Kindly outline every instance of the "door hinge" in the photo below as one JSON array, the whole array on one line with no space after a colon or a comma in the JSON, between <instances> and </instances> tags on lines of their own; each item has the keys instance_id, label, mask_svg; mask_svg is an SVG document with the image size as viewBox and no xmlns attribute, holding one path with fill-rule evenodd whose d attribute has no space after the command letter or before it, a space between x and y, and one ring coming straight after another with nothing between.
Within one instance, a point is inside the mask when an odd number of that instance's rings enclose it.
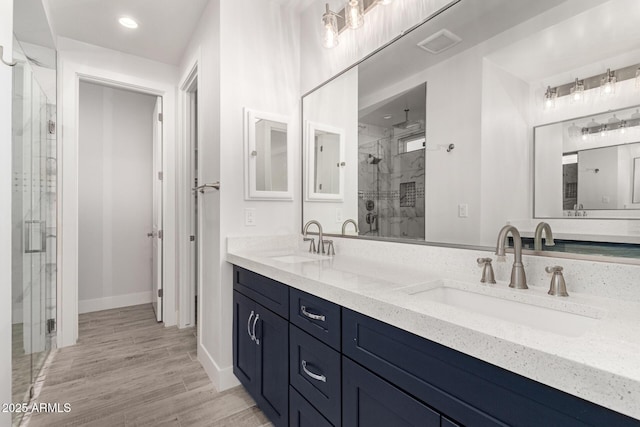
<instances>
[{"instance_id":1,"label":"door hinge","mask_svg":"<svg viewBox=\"0 0 640 427\"><path fill-rule=\"evenodd\" d=\"M56 329L56 320L54 319L47 319L46 324L47 333L51 333L55 331Z\"/></svg>"},{"instance_id":2,"label":"door hinge","mask_svg":"<svg viewBox=\"0 0 640 427\"><path fill-rule=\"evenodd\" d=\"M163 171L159 171L158 174L158 180L161 180L162 182L163 178Z\"/></svg>"},{"instance_id":3,"label":"door hinge","mask_svg":"<svg viewBox=\"0 0 640 427\"><path fill-rule=\"evenodd\" d=\"M159 298L163 298L163 289L159 289L158 292L158 296Z\"/></svg>"},{"instance_id":4,"label":"door hinge","mask_svg":"<svg viewBox=\"0 0 640 427\"><path fill-rule=\"evenodd\" d=\"M192 242L196 240L196 236L194 235L190 235L190 241Z\"/></svg>"},{"instance_id":5,"label":"door hinge","mask_svg":"<svg viewBox=\"0 0 640 427\"><path fill-rule=\"evenodd\" d=\"M163 113L158 113L158 121L163 122Z\"/></svg>"},{"instance_id":6,"label":"door hinge","mask_svg":"<svg viewBox=\"0 0 640 427\"><path fill-rule=\"evenodd\" d=\"M163 230L159 230L158 233L158 237L159 239L163 239Z\"/></svg>"}]
</instances>

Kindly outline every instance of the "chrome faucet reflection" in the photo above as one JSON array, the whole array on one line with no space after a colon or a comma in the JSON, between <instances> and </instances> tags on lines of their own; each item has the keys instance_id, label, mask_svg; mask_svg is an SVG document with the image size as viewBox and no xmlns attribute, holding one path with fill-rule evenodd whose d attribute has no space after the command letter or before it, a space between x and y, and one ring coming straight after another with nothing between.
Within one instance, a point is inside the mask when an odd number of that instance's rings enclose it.
<instances>
[{"instance_id":1,"label":"chrome faucet reflection","mask_svg":"<svg viewBox=\"0 0 640 427\"><path fill-rule=\"evenodd\" d=\"M360 233L359 232L358 226L354 219L346 219L342 225L342 234L343 236L346 235L346 228L349 223L353 224L355 229L356 234Z\"/></svg>"},{"instance_id":2,"label":"chrome faucet reflection","mask_svg":"<svg viewBox=\"0 0 640 427\"><path fill-rule=\"evenodd\" d=\"M318 243L317 248L312 244L313 250L309 250L315 253L320 253L325 254L324 244L323 233L321 224L315 220L310 220L304 225L303 232L303 238L307 239L307 235L308 229L311 225L316 225L318 229L319 239ZM313 240L313 238L310 239Z\"/></svg>"},{"instance_id":3,"label":"chrome faucet reflection","mask_svg":"<svg viewBox=\"0 0 640 427\"><path fill-rule=\"evenodd\" d=\"M500 231L498 237L495 254L501 257L505 257L505 248L507 244L507 237L510 232L512 234L514 243L514 262L512 268L511 277L509 287L517 289L528 289L524 267L522 261L522 242L520 234L516 227L509 225L505 225Z\"/></svg>"},{"instance_id":4,"label":"chrome faucet reflection","mask_svg":"<svg viewBox=\"0 0 640 427\"><path fill-rule=\"evenodd\" d=\"M542 242L542 234L544 231L545 239L545 246L554 246L555 244L553 234L551 228L549 224L545 222L540 222L537 226L535 231L534 240L534 251L541 251L543 247Z\"/></svg>"}]
</instances>

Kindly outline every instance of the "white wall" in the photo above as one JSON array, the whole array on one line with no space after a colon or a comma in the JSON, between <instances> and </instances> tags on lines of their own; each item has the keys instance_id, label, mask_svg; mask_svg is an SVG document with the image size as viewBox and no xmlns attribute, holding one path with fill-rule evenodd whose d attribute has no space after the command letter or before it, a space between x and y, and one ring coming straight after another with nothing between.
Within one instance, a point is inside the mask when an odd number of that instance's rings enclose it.
<instances>
[{"instance_id":1,"label":"white wall","mask_svg":"<svg viewBox=\"0 0 640 427\"><path fill-rule=\"evenodd\" d=\"M198 92L200 157L199 182L221 181L221 192L207 192L201 199L200 215L202 235L199 248L202 258L206 261L201 272L202 288L198 299L202 302L201 311L198 357L216 386L221 390L238 383L232 372L232 268L224 260L227 235L256 235L296 233L300 231L300 163L296 161L294 171L294 201L244 201L244 167L246 160L243 153L243 107L292 117L292 126L288 131L297 136L292 151L293 159L300 159L299 91L299 26L297 16L293 10L267 0L211 0L195 31L180 67L180 75L186 76L195 60L199 58ZM244 208L256 208L256 226L248 227L244 226Z\"/></svg>"},{"instance_id":2,"label":"white wall","mask_svg":"<svg viewBox=\"0 0 640 427\"><path fill-rule=\"evenodd\" d=\"M156 100L153 96L80 81L79 102L79 172L78 187L79 209L79 261L78 284L79 313L151 302L151 240L145 235L152 230L152 203L153 113Z\"/></svg>"},{"instance_id":3,"label":"white wall","mask_svg":"<svg viewBox=\"0 0 640 427\"><path fill-rule=\"evenodd\" d=\"M84 80L125 86L130 89L162 96L164 109L164 139L163 150L165 183L175 183L175 119L176 67L64 38L58 38L58 124L60 140L58 157L61 167L59 194L61 250L64 255L59 262L58 284L62 302L58 306L57 318L59 323L58 342L60 346L72 345L77 341L78 283L78 147L78 132L77 128L79 81ZM176 324L176 300L175 296L176 278L175 228L176 220L175 185L164 185L163 191L164 207L164 234L165 258L163 275L164 285L164 320L166 327Z\"/></svg>"},{"instance_id":4,"label":"white wall","mask_svg":"<svg viewBox=\"0 0 640 427\"><path fill-rule=\"evenodd\" d=\"M0 265L0 402L7 403L11 402L11 380L12 376L11 347L12 328L11 315L11 259L11 224L12 152L11 136L12 110L12 69L0 63L0 129L0 201ZM11 61L13 50L13 0L0 0L0 45L4 47L4 59ZM0 412L0 426L11 426L11 413Z\"/></svg>"}]
</instances>

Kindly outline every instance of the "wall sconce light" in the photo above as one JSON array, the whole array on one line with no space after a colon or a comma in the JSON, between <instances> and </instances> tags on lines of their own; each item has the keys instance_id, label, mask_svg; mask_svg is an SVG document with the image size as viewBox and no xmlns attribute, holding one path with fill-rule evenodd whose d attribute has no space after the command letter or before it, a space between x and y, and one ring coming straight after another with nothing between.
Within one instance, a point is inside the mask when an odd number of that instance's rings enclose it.
<instances>
[{"instance_id":1,"label":"wall sconce light","mask_svg":"<svg viewBox=\"0 0 640 427\"><path fill-rule=\"evenodd\" d=\"M338 15L330 10L328 2L326 5L326 10L322 17L323 31L323 46L327 48L333 48L339 44L338 16Z\"/></svg>"},{"instance_id":2,"label":"wall sconce light","mask_svg":"<svg viewBox=\"0 0 640 427\"><path fill-rule=\"evenodd\" d=\"M346 24L349 28L354 29L358 29L364 25L364 9L363 0L349 0L347 4L345 9L346 11L345 16L346 20Z\"/></svg>"},{"instance_id":3,"label":"wall sconce light","mask_svg":"<svg viewBox=\"0 0 640 427\"><path fill-rule=\"evenodd\" d=\"M640 113L634 113L627 119L620 120L615 114L608 120L606 124L601 124L592 119L591 121L582 127L577 135L572 134L572 127L568 128L569 137L580 136L583 141L599 136L603 138L617 132L621 134L625 134L629 131L636 131L640 130Z\"/></svg>"},{"instance_id":4,"label":"wall sconce light","mask_svg":"<svg viewBox=\"0 0 640 427\"><path fill-rule=\"evenodd\" d=\"M582 81L577 78L576 77L573 87L570 89L571 99L574 102L578 102L583 100L584 98L584 89L585 91L584 81Z\"/></svg>"},{"instance_id":5,"label":"wall sconce light","mask_svg":"<svg viewBox=\"0 0 640 427\"><path fill-rule=\"evenodd\" d=\"M615 71L611 71L610 69L607 69L606 75L602 77L601 82L601 95L605 96L612 95L615 93L616 80Z\"/></svg>"},{"instance_id":6,"label":"wall sconce light","mask_svg":"<svg viewBox=\"0 0 640 427\"><path fill-rule=\"evenodd\" d=\"M346 28L357 29L364 25L364 17L366 13L376 5L387 5L393 2L393 0L347 0L345 7L338 12L334 12L329 9L328 2L326 5L326 11L322 14L323 36L323 46L330 48L337 46L339 43L339 36Z\"/></svg>"},{"instance_id":7,"label":"wall sconce light","mask_svg":"<svg viewBox=\"0 0 640 427\"><path fill-rule=\"evenodd\" d=\"M555 108L555 102L557 97L557 93L556 89L552 89L549 85L545 93L544 107L547 110Z\"/></svg>"},{"instance_id":8,"label":"wall sconce light","mask_svg":"<svg viewBox=\"0 0 640 427\"><path fill-rule=\"evenodd\" d=\"M570 96L571 103L584 101L587 91L594 89L598 89L601 96L612 96L620 87L619 83L626 80L635 79L635 88L640 90L640 63L625 67L615 70L608 69L605 73L581 79L576 78L573 82L553 87L548 86L545 92L543 100L545 111L549 108L548 104L555 104L550 100L550 94L555 93L556 100L561 97Z\"/></svg>"}]
</instances>

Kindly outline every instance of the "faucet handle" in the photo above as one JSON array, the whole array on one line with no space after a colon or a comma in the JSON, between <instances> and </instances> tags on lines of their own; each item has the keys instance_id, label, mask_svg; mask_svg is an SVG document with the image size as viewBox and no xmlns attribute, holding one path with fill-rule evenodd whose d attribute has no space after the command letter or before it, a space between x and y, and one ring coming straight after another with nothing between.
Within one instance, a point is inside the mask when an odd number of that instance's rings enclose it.
<instances>
[{"instance_id":1,"label":"faucet handle","mask_svg":"<svg viewBox=\"0 0 640 427\"><path fill-rule=\"evenodd\" d=\"M553 274L551 279L550 288L548 292L549 295L557 296L561 296L565 297L569 295L566 289L566 283L564 279L563 272L563 267L559 266L549 266L545 268L546 273L551 273Z\"/></svg>"},{"instance_id":2,"label":"faucet handle","mask_svg":"<svg viewBox=\"0 0 640 427\"><path fill-rule=\"evenodd\" d=\"M310 241L309 252L312 253L316 253L316 247L314 238L305 238L307 237L303 238L303 241Z\"/></svg>"},{"instance_id":3,"label":"faucet handle","mask_svg":"<svg viewBox=\"0 0 640 427\"><path fill-rule=\"evenodd\" d=\"M334 246L333 244L333 240L323 240L323 243L327 245L328 245L327 251L327 255L330 256L334 256L335 254Z\"/></svg>"},{"instance_id":4,"label":"faucet handle","mask_svg":"<svg viewBox=\"0 0 640 427\"><path fill-rule=\"evenodd\" d=\"M496 284L494 272L491 263L493 259L486 257L488 258L478 258L477 261L478 265L483 267L482 276L480 282L483 283Z\"/></svg>"}]
</instances>

